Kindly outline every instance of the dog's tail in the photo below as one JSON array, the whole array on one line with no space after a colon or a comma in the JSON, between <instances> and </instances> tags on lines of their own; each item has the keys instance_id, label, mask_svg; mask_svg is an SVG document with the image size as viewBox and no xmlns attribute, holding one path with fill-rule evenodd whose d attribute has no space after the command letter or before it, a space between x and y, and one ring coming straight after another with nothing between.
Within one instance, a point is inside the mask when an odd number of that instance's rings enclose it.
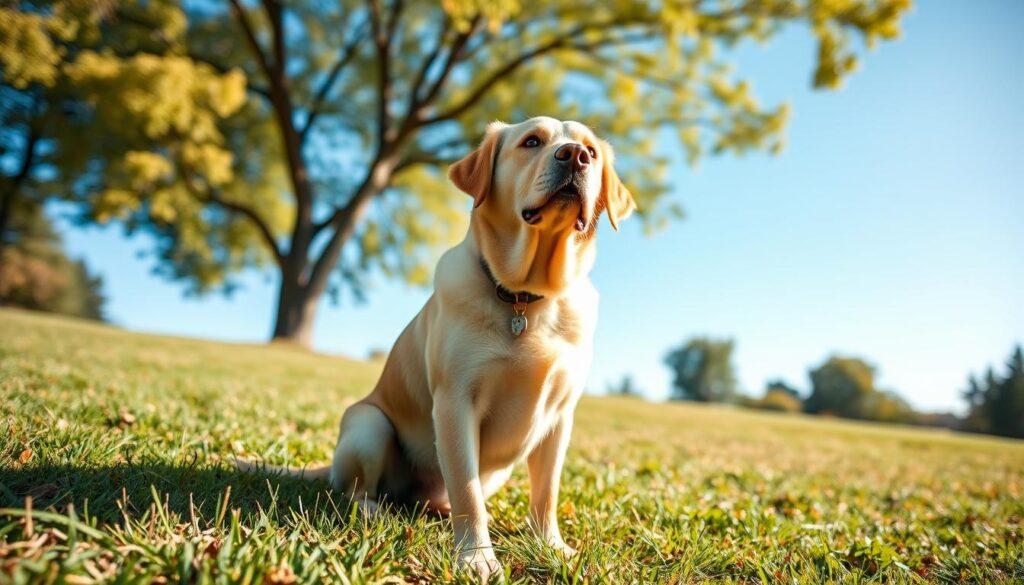
<instances>
[{"instance_id":1,"label":"dog's tail","mask_svg":"<svg viewBox=\"0 0 1024 585\"><path fill-rule=\"evenodd\" d=\"M331 464L320 467L294 467L269 465L261 462L237 459L235 459L236 466L240 471L248 473L256 473L261 472L276 475L284 475L310 481L330 481Z\"/></svg>"}]
</instances>

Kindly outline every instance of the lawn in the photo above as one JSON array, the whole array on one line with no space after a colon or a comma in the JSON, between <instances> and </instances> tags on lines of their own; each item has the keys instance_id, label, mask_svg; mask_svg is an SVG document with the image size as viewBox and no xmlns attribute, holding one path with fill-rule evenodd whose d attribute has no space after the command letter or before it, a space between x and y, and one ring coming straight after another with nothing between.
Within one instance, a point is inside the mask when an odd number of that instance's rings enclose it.
<instances>
[{"instance_id":1,"label":"lawn","mask_svg":"<svg viewBox=\"0 0 1024 585\"><path fill-rule=\"evenodd\" d=\"M329 459L341 410L373 385L379 364L314 354L286 347L236 345L139 334L68 319L4 310L0 312L0 508L0 582L411 582L438 582L468 578L452 573L451 535L447 520L395 510L368 521L324 485L235 472L232 457L258 457L273 463L301 464ZM510 582L821 582L1024 581L1024 443L932 431L678 404L652 404L628 398L587 398L581 403L562 485L561 519L564 536L581 553L566 561L541 548L524 527L528 487L522 470L489 504L495 545Z\"/></svg>"}]
</instances>

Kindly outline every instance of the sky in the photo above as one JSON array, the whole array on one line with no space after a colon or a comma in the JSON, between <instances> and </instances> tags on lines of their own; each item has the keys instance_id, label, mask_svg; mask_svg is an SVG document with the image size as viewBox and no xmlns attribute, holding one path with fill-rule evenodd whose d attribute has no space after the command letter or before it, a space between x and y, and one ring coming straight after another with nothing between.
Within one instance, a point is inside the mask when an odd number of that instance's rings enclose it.
<instances>
[{"instance_id":1,"label":"sky","mask_svg":"<svg viewBox=\"0 0 1024 585\"><path fill-rule=\"evenodd\" d=\"M665 398L671 379L662 357L694 334L736 340L735 365L743 391L760 396L766 381L781 378L808 392L807 371L834 353L859 356L878 366L880 386L898 391L916 407L929 410L961 409L959 395L969 372L1004 362L1014 343L1024 342L1024 39L1024 3L1014 0L975 2L932 0L920 4L905 20L904 38L866 53L859 69L837 93L809 89L814 48L805 29L788 30L768 45L744 45L735 52L738 73L751 80L764 103L789 102L794 109L783 154L703 159L698 169L686 166L679 151L670 178L672 197L684 206L687 218L650 237L643 234L637 221L627 221L619 233L601 229L597 264L591 276L602 296L589 391L599 393L628 373L651 398ZM71 254L82 256L104 277L112 322L133 330L245 342L266 341L272 324L275 286L273 275L247 272L234 296L185 297L182 286L152 275L144 239L125 239L118 228L74 228L60 221ZM378 280L365 305L323 303L313 339L317 351L360 357L372 349L388 347L429 296L430 291Z\"/></svg>"}]
</instances>

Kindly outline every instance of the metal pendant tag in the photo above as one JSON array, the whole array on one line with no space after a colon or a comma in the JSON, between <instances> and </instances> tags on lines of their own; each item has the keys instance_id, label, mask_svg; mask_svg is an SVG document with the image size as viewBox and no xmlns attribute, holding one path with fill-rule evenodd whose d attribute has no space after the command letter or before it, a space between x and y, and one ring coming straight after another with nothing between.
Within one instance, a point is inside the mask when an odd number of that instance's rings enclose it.
<instances>
[{"instance_id":1,"label":"metal pendant tag","mask_svg":"<svg viewBox=\"0 0 1024 585\"><path fill-rule=\"evenodd\" d=\"M515 314L510 321L512 333L516 336L521 335L526 330L528 323L527 317L523 314Z\"/></svg>"},{"instance_id":2,"label":"metal pendant tag","mask_svg":"<svg viewBox=\"0 0 1024 585\"><path fill-rule=\"evenodd\" d=\"M527 329L528 321L525 312L528 303L520 301L517 294L513 308L515 313L510 322L512 333L518 337Z\"/></svg>"}]
</instances>

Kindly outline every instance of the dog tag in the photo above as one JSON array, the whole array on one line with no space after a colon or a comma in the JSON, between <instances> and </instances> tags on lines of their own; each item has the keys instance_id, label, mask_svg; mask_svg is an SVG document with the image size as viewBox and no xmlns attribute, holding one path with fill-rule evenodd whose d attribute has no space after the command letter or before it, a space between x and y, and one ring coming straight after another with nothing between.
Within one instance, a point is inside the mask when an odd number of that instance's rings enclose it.
<instances>
[{"instance_id":1,"label":"dog tag","mask_svg":"<svg viewBox=\"0 0 1024 585\"><path fill-rule=\"evenodd\" d=\"M512 333L517 337L523 333L527 328L528 322L525 312L527 306L527 302L521 301L517 294L513 305L514 315L510 322Z\"/></svg>"},{"instance_id":2,"label":"dog tag","mask_svg":"<svg viewBox=\"0 0 1024 585\"><path fill-rule=\"evenodd\" d=\"M516 336L519 336L526 330L528 323L527 317L523 314L517 314L512 317L510 324L512 333Z\"/></svg>"}]
</instances>

